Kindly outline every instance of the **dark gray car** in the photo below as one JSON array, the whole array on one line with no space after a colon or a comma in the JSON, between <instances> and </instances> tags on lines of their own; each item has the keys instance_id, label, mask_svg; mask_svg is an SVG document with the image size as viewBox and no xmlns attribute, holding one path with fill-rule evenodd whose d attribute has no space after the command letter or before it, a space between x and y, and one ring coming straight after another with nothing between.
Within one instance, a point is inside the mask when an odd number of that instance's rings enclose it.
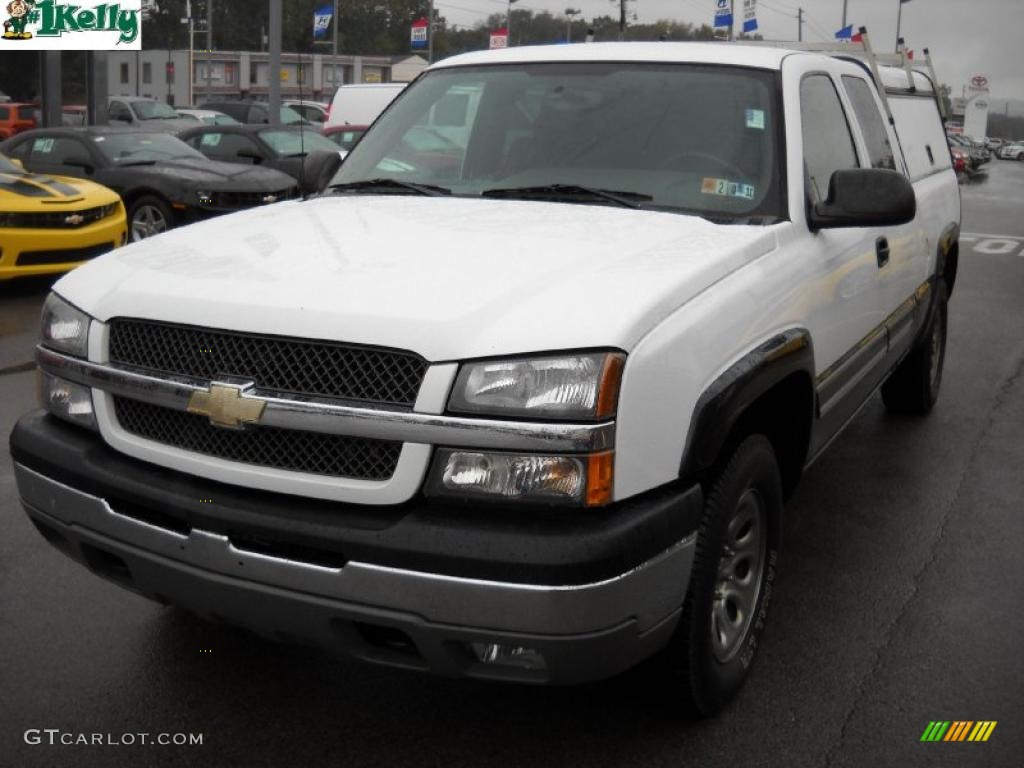
<instances>
[{"instance_id":1,"label":"dark gray car","mask_svg":"<svg viewBox=\"0 0 1024 768\"><path fill-rule=\"evenodd\" d=\"M109 187L121 195L127 211L130 239L140 240L177 226L221 214L297 197L298 190L292 177L269 168L249 167L211 161L171 135L115 127L51 128L26 131L0 144L0 152L19 160L28 171L85 178Z\"/></svg>"}]
</instances>

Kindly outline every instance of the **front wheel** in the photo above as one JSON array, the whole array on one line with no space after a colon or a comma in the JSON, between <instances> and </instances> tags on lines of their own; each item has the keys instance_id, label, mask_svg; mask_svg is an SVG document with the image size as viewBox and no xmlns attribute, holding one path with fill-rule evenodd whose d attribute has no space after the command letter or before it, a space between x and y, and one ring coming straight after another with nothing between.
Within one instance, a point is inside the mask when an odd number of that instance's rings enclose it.
<instances>
[{"instance_id":1,"label":"front wheel","mask_svg":"<svg viewBox=\"0 0 1024 768\"><path fill-rule=\"evenodd\" d=\"M747 437L736 449L711 486L697 538L695 557L682 615L672 638L655 662L663 682L669 684L671 695L691 711L707 717L718 712L737 694L748 675L760 646L774 584L781 537L782 485L774 450L769 440L760 434Z\"/></svg>"},{"instance_id":2,"label":"front wheel","mask_svg":"<svg viewBox=\"0 0 1024 768\"><path fill-rule=\"evenodd\" d=\"M133 202L129 209L128 215L130 238L133 243L169 230L173 225L172 213L166 202L161 198L154 195L144 195Z\"/></svg>"}]
</instances>

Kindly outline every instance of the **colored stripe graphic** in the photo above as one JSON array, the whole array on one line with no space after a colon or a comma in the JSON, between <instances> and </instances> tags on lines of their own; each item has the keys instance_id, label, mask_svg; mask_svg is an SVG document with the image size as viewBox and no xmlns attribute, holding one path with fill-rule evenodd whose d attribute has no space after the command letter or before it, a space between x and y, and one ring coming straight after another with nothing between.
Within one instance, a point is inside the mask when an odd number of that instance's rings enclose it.
<instances>
[{"instance_id":1,"label":"colored stripe graphic","mask_svg":"<svg viewBox=\"0 0 1024 768\"><path fill-rule=\"evenodd\" d=\"M931 721L923 734L920 741L940 741L950 725L950 721Z\"/></svg>"},{"instance_id":2,"label":"colored stripe graphic","mask_svg":"<svg viewBox=\"0 0 1024 768\"><path fill-rule=\"evenodd\" d=\"M961 742L966 741L977 742L988 741L998 721L930 721L920 737L920 742Z\"/></svg>"},{"instance_id":3,"label":"colored stripe graphic","mask_svg":"<svg viewBox=\"0 0 1024 768\"><path fill-rule=\"evenodd\" d=\"M987 741L998 721L979 721L970 735L969 740L972 741Z\"/></svg>"},{"instance_id":4,"label":"colored stripe graphic","mask_svg":"<svg viewBox=\"0 0 1024 768\"><path fill-rule=\"evenodd\" d=\"M954 721L944 740L945 741L962 741L968 732L969 727L974 723L967 721Z\"/></svg>"}]
</instances>

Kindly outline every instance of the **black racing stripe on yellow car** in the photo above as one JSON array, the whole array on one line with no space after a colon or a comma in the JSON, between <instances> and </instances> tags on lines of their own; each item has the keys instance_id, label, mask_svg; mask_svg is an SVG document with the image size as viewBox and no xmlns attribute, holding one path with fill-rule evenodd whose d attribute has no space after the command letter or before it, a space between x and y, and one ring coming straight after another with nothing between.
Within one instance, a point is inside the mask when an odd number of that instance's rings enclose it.
<instances>
[{"instance_id":1,"label":"black racing stripe on yellow car","mask_svg":"<svg viewBox=\"0 0 1024 768\"><path fill-rule=\"evenodd\" d=\"M18 195L29 197L54 197L53 193L49 190L38 185L29 183L26 181L24 176L11 176L0 173L0 192L9 192Z\"/></svg>"},{"instance_id":2,"label":"black racing stripe on yellow car","mask_svg":"<svg viewBox=\"0 0 1024 768\"><path fill-rule=\"evenodd\" d=\"M48 176L35 174L0 174L0 190L7 191L24 196L33 197L78 197L82 194L78 189Z\"/></svg>"}]
</instances>

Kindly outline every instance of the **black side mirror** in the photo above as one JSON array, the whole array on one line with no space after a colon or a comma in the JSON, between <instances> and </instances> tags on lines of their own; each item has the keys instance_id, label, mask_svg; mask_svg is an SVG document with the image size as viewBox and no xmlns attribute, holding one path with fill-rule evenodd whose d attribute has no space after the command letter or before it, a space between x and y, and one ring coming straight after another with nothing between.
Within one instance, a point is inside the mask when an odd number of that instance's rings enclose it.
<instances>
[{"instance_id":1,"label":"black side mirror","mask_svg":"<svg viewBox=\"0 0 1024 768\"><path fill-rule=\"evenodd\" d=\"M316 194L322 192L337 171L341 164L342 160L338 152L323 150L318 150L308 154L303 160L302 175L302 190L304 194Z\"/></svg>"},{"instance_id":2,"label":"black side mirror","mask_svg":"<svg viewBox=\"0 0 1024 768\"><path fill-rule=\"evenodd\" d=\"M916 195L910 182L902 173L885 169L849 169L836 171L830 179L828 198L811 206L808 219L810 228L815 231L829 228L894 226L912 221L916 214Z\"/></svg>"},{"instance_id":3,"label":"black side mirror","mask_svg":"<svg viewBox=\"0 0 1024 768\"><path fill-rule=\"evenodd\" d=\"M87 174L92 174L94 170L94 165L86 159L71 157L73 158L68 158L63 161L63 165L71 167L79 168Z\"/></svg>"},{"instance_id":4,"label":"black side mirror","mask_svg":"<svg viewBox=\"0 0 1024 768\"><path fill-rule=\"evenodd\" d=\"M241 149L237 151L236 156L243 159L251 160L253 164L261 164L263 161L263 157L253 150Z\"/></svg>"}]
</instances>

